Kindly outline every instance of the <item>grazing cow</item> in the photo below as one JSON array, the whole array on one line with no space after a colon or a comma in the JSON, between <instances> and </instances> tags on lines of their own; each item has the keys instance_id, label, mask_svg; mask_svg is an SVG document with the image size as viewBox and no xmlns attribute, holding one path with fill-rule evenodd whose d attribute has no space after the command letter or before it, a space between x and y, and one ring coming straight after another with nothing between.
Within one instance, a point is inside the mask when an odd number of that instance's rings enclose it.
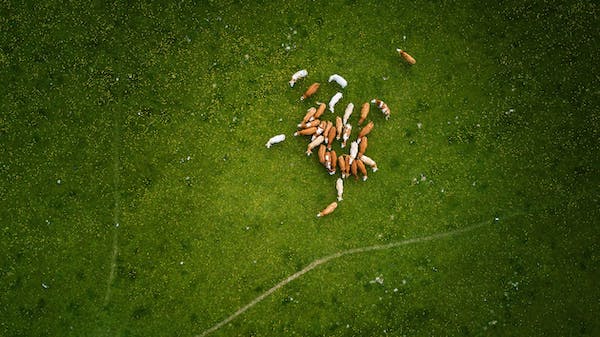
<instances>
[{"instance_id":1,"label":"grazing cow","mask_svg":"<svg viewBox=\"0 0 600 337\"><path fill-rule=\"evenodd\" d=\"M321 103L317 102L318 105L319 103L319 106L314 116L315 119L320 118L324 112L326 108L326 104L325 103Z\"/></svg>"},{"instance_id":2,"label":"grazing cow","mask_svg":"<svg viewBox=\"0 0 600 337\"><path fill-rule=\"evenodd\" d=\"M355 161L357 165L358 171L360 171L363 177L363 181L366 181L368 177L367 172L367 170L364 163L360 160L357 160Z\"/></svg>"},{"instance_id":3,"label":"grazing cow","mask_svg":"<svg viewBox=\"0 0 600 337\"><path fill-rule=\"evenodd\" d=\"M343 129L343 122L341 118L342 117L336 116L336 140L338 140L341 138Z\"/></svg>"},{"instance_id":4,"label":"grazing cow","mask_svg":"<svg viewBox=\"0 0 600 337\"><path fill-rule=\"evenodd\" d=\"M314 115L316 112L317 111L316 108L312 107L308 109L307 112L303 118L302 123L306 123L310 121L314 120Z\"/></svg>"},{"instance_id":5,"label":"grazing cow","mask_svg":"<svg viewBox=\"0 0 600 337\"><path fill-rule=\"evenodd\" d=\"M365 102L362 106L361 110L361 114L360 118L358 122L358 125L361 125L366 119L369 113L370 109L370 104L369 102Z\"/></svg>"},{"instance_id":6,"label":"grazing cow","mask_svg":"<svg viewBox=\"0 0 600 337\"><path fill-rule=\"evenodd\" d=\"M305 69L303 69L293 74L291 79L289 82L290 86L293 87L297 81L307 76L308 74L307 70Z\"/></svg>"},{"instance_id":7,"label":"grazing cow","mask_svg":"<svg viewBox=\"0 0 600 337\"><path fill-rule=\"evenodd\" d=\"M326 153L326 149L325 145L321 144L319 147L318 154L319 162L324 165L325 165L326 159L325 160Z\"/></svg>"},{"instance_id":8,"label":"grazing cow","mask_svg":"<svg viewBox=\"0 0 600 337\"><path fill-rule=\"evenodd\" d=\"M285 140L285 136L284 134L280 134L270 138L266 144L266 147L269 148L274 144L279 143Z\"/></svg>"},{"instance_id":9,"label":"grazing cow","mask_svg":"<svg viewBox=\"0 0 600 337\"><path fill-rule=\"evenodd\" d=\"M357 161L353 161L351 165L350 164L351 174L355 176L355 180L358 180L359 176L358 175L358 164L357 166L358 159Z\"/></svg>"},{"instance_id":10,"label":"grazing cow","mask_svg":"<svg viewBox=\"0 0 600 337\"><path fill-rule=\"evenodd\" d=\"M403 59L411 65L412 65L416 64L416 60L410 55L404 51L398 48L396 50Z\"/></svg>"},{"instance_id":11,"label":"grazing cow","mask_svg":"<svg viewBox=\"0 0 600 337\"><path fill-rule=\"evenodd\" d=\"M317 217L321 217L332 213L337 207L338 206L337 202L333 202L330 204L324 209L317 214Z\"/></svg>"},{"instance_id":12,"label":"grazing cow","mask_svg":"<svg viewBox=\"0 0 600 337\"><path fill-rule=\"evenodd\" d=\"M346 146L347 142L350 137L352 129L352 127L350 124L346 124L345 126L344 124L344 129L342 137L342 142L341 147L343 148Z\"/></svg>"},{"instance_id":13,"label":"grazing cow","mask_svg":"<svg viewBox=\"0 0 600 337\"><path fill-rule=\"evenodd\" d=\"M325 120L321 121L317 128L317 131L312 135L311 140L311 141L315 139L320 135L322 135L325 127L326 127L327 123L327 121L323 121Z\"/></svg>"},{"instance_id":14,"label":"grazing cow","mask_svg":"<svg viewBox=\"0 0 600 337\"><path fill-rule=\"evenodd\" d=\"M358 137L359 141L365 136L369 134L373 128L374 126L374 124L371 120L364 128L363 127L359 133Z\"/></svg>"},{"instance_id":15,"label":"grazing cow","mask_svg":"<svg viewBox=\"0 0 600 337\"><path fill-rule=\"evenodd\" d=\"M337 155L335 151L330 151L329 154L330 159L329 174L332 175L336 173L337 161Z\"/></svg>"},{"instance_id":16,"label":"grazing cow","mask_svg":"<svg viewBox=\"0 0 600 337\"><path fill-rule=\"evenodd\" d=\"M347 85L347 81L341 76L337 74L334 74L330 76L328 82L330 82L334 81L339 84L342 88L345 88Z\"/></svg>"},{"instance_id":17,"label":"grazing cow","mask_svg":"<svg viewBox=\"0 0 600 337\"><path fill-rule=\"evenodd\" d=\"M336 136L336 130L333 126L332 129L331 127L327 136L326 134L326 142L328 146L328 150L331 150L332 144Z\"/></svg>"},{"instance_id":18,"label":"grazing cow","mask_svg":"<svg viewBox=\"0 0 600 337\"><path fill-rule=\"evenodd\" d=\"M331 99L328 105L329 105L329 109L331 113L334 113L334 107L339 101L343 96L344 95L340 92L337 92Z\"/></svg>"},{"instance_id":19,"label":"grazing cow","mask_svg":"<svg viewBox=\"0 0 600 337\"><path fill-rule=\"evenodd\" d=\"M348 177L350 176L351 168L350 160L350 156L346 154L345 157L345 163L346 173L346 177Z\"/></svg>"},{"instance_id":20,"label":"grazing cow","mask_svg":"<svg viewBox=\"0 0 600 337\"><path fill-rule=\"evenodd\" d=\"M336 185L335 183L337 194L337 199L338 201L342 201L343 199L343 190L344 192L343 180L342 178L338 178L336 181Z\"/></svg>"},{"instance_id":21,"label":"grazing cow","mask_svg":"<svg viewBox=\"0 0 600 337\"><path fill-rule=\"evenodd\" d=\"M328 140L329 130L332 129L333 124L332 123L331 121L327 121L324 129L323 134L325 138L325 143L328 144Z\"/></svg>"},{"instance_id":22,"label":"grazing cow","mask_svg":"<svg viewBox=\"0 0 600 337\"><path fill-rule=\"evenodd\" d=\"M375 103L376 105L382 112L385 116L386 120L390 118L391 112L387 104L382 101L378 99L374 99L370 101L372 102L370 103Z\"/></svg>"},{"instance_id":23,"label":"grazing cow","mask_svg":"<svg viewBox=\"0 0 600 337\"><path fill-rule=\"evenodd\" d=\"M366 156L367 155L362 155L360 158L361 161L367 165L369 165L372 169L373 172L376 172L378 169L376 162L372 159Z\"/></svg>"},{"instance_id":24,"label":"grazing cow","mask_svg":"<svg viewBox=\"0 0 600 337\"><path fill-rule=\"evenodd\" d=\"M354 105L353 103L349 103L346 108L343 117L343 124L347 124L350 117L353 111Z\"/></svg>"},{"instance_id":25,"label":"grazing cow","mask_svg":"<svg viewBox=\"0 0 600 337\"><path fill-rule=\"evenodd\" d=\"M324 138L321 134L321 136L319 136L314 140L308 144L306 153L308 157L311 154L313 149L318 146L322 144L324 140Z\"/></svg>"},{"instance_id":26,"label":"grazing cow","mask_svg":"<svg viewBox=\"0 0 600 337\"><path fill-rule=\"evenodd\" d=\"M318 128L316 127L308 127L310 128L303 129L298 131L293 134L294 136L303 135L312 135L316 133Z\"/></svg>"},{"instance_id":27,"label":"grazing cow","mask_svg":"<svg viewBox=\"0 0 600 337\"><path fill-rule=\"evenodd\" d=\"M313 83L305 92L301 97L300 100L302 101L310 97L316 93L319 88L320 84L321 83Z\"/></svg>"},{"instance_id":28,"label":"grazing cow","mask_svg":"<svg viewBox=\"0 0 600 337\"><path fill-rule=\"evenodd\" d=\"M316 119L313 120L305 123L303 122L297 125L300 128L304 129L309 128L315 126L320 126L318 125L322 122L320 120Z\"/></svg>"},{"instance_id":29,"label":"grazing cow","mask_svg":"<svg viewBox=\"0 0 600 337\"><path fill-rule=\"evenodd\" d=\"M346 167L345 162L346 164L345 155L342 155L338 157L338 165L340 168L342 178L345 178L346 176Z\"/></svg>"},{"instance_id":30,"label":"grazing cow","mask_svg":"<svg viewBox=\"0 0 600 337\"><path fill-rule=\"evenodd\" d=\"M355 160L358 153L358 143L355 141L351 143L350 148L350 164L352 164L354 160Z\"/></svg>"},{"instance_id":31,"label":"grazing cow","mask_svg":"<svg viewBox=\"0 0 600 337\"><path fill-rule=\"evenodd\" d=\"M367 148L368 144L368 140L366 136L364 136L360 139L359 146L359 150L357 156L357 158L360 158L365 152Z\"/></svg>"}]
</instances>

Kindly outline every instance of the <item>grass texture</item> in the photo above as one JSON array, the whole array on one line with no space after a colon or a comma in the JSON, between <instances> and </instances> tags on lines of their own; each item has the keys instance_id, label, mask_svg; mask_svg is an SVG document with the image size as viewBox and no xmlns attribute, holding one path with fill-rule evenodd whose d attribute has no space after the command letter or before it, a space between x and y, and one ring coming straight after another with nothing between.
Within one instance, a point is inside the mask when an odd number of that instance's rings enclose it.
<instances>
[{"instance_id":1,"label":"grass texture","mask_svg":"<svg viewBox=\"0 0 600 337\"><path fill-rule=\"evenodd\" d=\"M314 260L351 249L397 242L480 226L464 233L393 248L343 256L323 264L281 288L210 335L219 336L600 336L599 246L599 107L598 5L591 1L415 1L333 1L219 1L151 3L143 2L2 2L0 6L0 231L0 336L198 336ZM355 104L354 125L362 103L376 97L384 100L393 112L388 121L373 106L369 117L375 124L366 153L380 166L366 182L346 180L344 199L333 214L317 220L316 213L336 198L334 181L313 157L304 156L307 140L292 135L305 111L317 101L327 101L340 88L326 79L335 72L345 77L349 84L338 107L338 115L350 101ZM301 103L298 98L313 81L322 83L317 95ZM288 81L293 73L305 67L310 74L290 89ZM287 140L268 149L263 146L272 135L286 133ZM418 62L409 67L394 49L406 49Z\"/></svg>"}]
</instances>

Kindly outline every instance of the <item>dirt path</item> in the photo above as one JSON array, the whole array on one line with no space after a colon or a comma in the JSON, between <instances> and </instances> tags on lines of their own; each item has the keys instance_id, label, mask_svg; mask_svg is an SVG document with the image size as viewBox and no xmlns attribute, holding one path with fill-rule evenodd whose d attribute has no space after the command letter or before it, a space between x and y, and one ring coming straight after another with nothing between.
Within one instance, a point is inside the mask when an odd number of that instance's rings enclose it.
<instances>
[{"instance_id":1,"label":"dirt path","mask_svg":"<svg viewBox=\"0 0 600 337\"><path fill-rule=\"evenodd\" d=\"M387 244L355 248L338 252L316 260L301 270L291 275L257 297L249 303L239 309L231 315L195 337L203 337L219 329L233 320L245 312L279 289L317 267L330 261L346 255L362 253L374 251L385 250L407 245L436 240L469 232L482 227L490 225L491 221L489 220L464 228L423 237L404 240ZM495 221L499 220L496 217Z\"/></svg>"}]
</instances>

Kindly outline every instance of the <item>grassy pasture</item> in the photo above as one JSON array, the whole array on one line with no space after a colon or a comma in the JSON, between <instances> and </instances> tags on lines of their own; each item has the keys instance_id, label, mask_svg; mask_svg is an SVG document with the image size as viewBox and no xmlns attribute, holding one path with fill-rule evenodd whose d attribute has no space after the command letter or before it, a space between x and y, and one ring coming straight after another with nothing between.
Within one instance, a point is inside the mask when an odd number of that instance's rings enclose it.
<instances>
[{"instance_id":1,"label":"grassy pasture","mask_svg":"<svg viewBox=\"0 0 600 337\"><path fill-rule=\"evenodd\" d=\"M216 336L432 336L596 336L600 334L598 276L599 105L598 6L590 1L561 2L391 1L206 1L199 4L91 3L49 1L37 4L6 1L0 5L0 216L0 336L198 336L284 279L318 259L347 249L397 242L482 225L464 234L335 259L296 279L212 334ZM340 115L349 101L355 103L354 125L362 103L378 96L390 106L393 115L387 122L373 106L369 118L375 122L367 153L381 167L364 182L346 181L344 199L332 215L317 220L316 213L335 198L334 181L313 157L304 156L307 140L291 136L308 106L327 100L340 88L325 81L337 72L350 82L336 111ZM301 103L297 98L315 80L323 85L315 97ZM394 51L400 46L417 58L416 66L405 65ZM289 76L304 67L310 75L290 89ZM266 150L264 143L279 132L288 135L286 141Z\"/></svg>"}]
</instances>

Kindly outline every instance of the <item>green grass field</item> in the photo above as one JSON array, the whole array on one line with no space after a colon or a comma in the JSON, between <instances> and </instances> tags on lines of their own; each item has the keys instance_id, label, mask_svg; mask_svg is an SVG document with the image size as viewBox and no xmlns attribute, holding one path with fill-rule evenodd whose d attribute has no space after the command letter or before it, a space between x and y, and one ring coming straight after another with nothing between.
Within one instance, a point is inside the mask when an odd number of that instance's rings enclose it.
<instances>
[{"instance_id":1,"label":"green grass field","mask_svg":"<svg viewBox=\"0 0 600 337\"><path fill-rule=\"evenodd\" d=\"M192 336L315 336L600 336L599 244L600 138L599 27L600 7L592 1L479 2L475 1L333 1L202 1L198 4L126 2L1 2L0 14L0 336ZM336 198L334 180L313 156L305 156L307 139L291 136L306 110L317 101L327 101L340 88L326 79L337 72L350 82L336 111L340 115L349 102L356 104L351 123L356 124L360 104L378 96L393 110L389 121L372 106L369 117L375 124L367 153L381 168L365 182L346 179L344 199L333 214L317 220L316 213ZM211 329L280 282L319 259L348 249L398 243L398 247L341 256L324 263L280 288L223 326ZM319 93L302 103L297 99L312 82L321 82ZM287 84L293 73L305 67L310 74L292 88ZM402 47L418 60L409 67L394 50ZM286 133L287 139L267 150L264 145L272 135Z\"/></svg>"}]
</instances>

